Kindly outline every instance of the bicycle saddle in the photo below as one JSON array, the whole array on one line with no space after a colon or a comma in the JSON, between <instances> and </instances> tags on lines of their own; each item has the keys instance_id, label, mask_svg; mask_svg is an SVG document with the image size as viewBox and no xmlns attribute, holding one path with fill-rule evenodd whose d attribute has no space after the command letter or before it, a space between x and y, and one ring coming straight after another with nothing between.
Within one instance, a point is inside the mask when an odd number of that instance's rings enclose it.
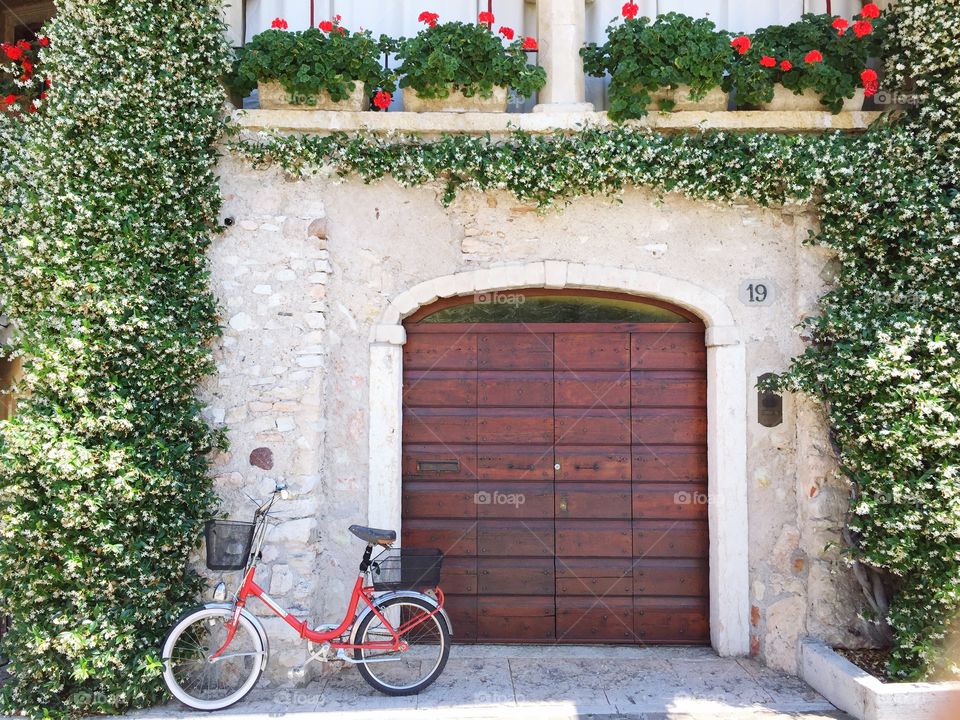
<instances>
[{"instance_id":1,"label":"bicycle saddle","mask_svg":"<svg viewBox=\"0 0 960 720\"><path fill-rule=\"evenodd\" d=\"M396 541L396 531L372 528L358 525L351 525L348 530L357 537L371 545L376 544L384 546L388 546Z\"/></svg>"}]
</instances>

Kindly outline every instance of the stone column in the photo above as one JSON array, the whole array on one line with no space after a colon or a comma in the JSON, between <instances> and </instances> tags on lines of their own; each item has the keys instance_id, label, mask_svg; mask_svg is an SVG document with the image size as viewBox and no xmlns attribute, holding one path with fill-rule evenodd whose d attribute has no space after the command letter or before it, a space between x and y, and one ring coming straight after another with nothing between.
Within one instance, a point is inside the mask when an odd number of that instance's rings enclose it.
<instances>
[{"instance_id":1,"label":"stone column","mask_svg":"<svg viewBox=\"0 0 960 720\"><path fill-rule=\"evenodd\" d=\"M402 449L401 437L402 427L402 353L407 334L402 326L379 325L373 328L370 347L369 404L369 435L368 524L373 527L396 530L399 538L400 533L402 488L401 477Z\"/></svg>"},{"instance_id":2,"label":"stone column","mask_svg":"<svg viewBox=\"0 0 960 720\"><path fill-rule=\"evenodd\" d=\"M708 426L711 430L708 451L708 481L710 540L710 629L713 648L721 656L746 655L749 651L749 551L746 446L747 401L746 352L735 327L714 326L707 329L708 397Z\"/></svg>"},{"instance_id":3,"label":"stone column","mask_svg":"<svg viewBox=\"0 0 960 720\"><path fill-rule=\"evenodd\" d=\"M593 105L585 101L585 81L582 59L579 52L585 41L585 0L538 0L538 23L539 63L547 72L546 86L539 93L539 104L534 107L534 112L590 112L594 110Z\"/></svg>"}]
</instances>

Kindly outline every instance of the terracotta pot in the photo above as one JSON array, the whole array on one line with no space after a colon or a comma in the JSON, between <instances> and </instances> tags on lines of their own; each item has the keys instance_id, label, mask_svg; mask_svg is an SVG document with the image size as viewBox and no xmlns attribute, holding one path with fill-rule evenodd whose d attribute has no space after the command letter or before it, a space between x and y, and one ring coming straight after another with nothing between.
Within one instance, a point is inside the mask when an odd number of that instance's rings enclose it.
<instances>
[{"instance_id":1,"label":"terracotta pot","mask_svg":"<svg viewBox=\"0 0 960 720\"><path fill-rule=\"evenodd\" d=\"M774 96L772 101L768 103L763 103L758 106L762 110L787 111L827 111L827 107L820 103L820 95L814 89L807 89L801 94L795 94L790 90L779 84L774 87ZM857 111L862 109L864 101L864 92L862 88L856 90L853 98L844 100L842 111Z\"/></svg>"},{"instance_id":2,"label":"terracotta pot","mask_svg":"<svg viewBox=\"0 0 960 720\"><path fill-rule=\"evenodd\" d=\"M650 93L652 100L648 108L650 112L659 110L658 102L662 100L672 100L676 103L672 111L707 111L712 112L728 110L728 94L718 87L711 89L702 100L693 100L689 99L690 85L680 85L676 89L666 88Z\"/></svg>"},{"instance_id":3,"label":"terracotta pot","mask_svg":"<svg viewBox=\"0 0 960 720\"><path fill-rule=\"evenodd\" d=\"M366 92L366 84L355 80L353 91L347 99L336 103L330 99L329 93L322 91L315 96L300 98L292 98L279 81L267 81L258 84L258 94L261 109L280 110L287 110L361 111L369 108L369 98ZM296 103L291 100L302 100Z\"/></svg>"},{"instance_id":4,"label":"terracotta pot","mask_svg":"<svg viewBox=\"0 0 960 720\"><path fill-rule=\"evenodd\" d=\"M446 112L469 113L506 113L508 98L508 87L496 86L492 90L492 96L486 99L478 94L471 97L466 97L458 90L451 90L447 98L421 98L413 88L403 88L403 96L404 110L408 112Z\"/></svg>"}]
</instances>

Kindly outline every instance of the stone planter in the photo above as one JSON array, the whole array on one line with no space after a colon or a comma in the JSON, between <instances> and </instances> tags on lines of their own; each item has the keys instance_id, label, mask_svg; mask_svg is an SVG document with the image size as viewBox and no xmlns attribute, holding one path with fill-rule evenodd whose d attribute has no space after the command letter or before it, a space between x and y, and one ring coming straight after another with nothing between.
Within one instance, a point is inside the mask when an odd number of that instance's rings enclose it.
<instances>
[{"instance_id":1,"label":"stone planter","mask_svg":"<svg viewBox=\"0 0 960 720\"><path fill-rule=\"evenodd\" d=\"M467 97L457 90L452 90L447 98L421 98L413 88L403 88L403 95L404 111L411 112L500 113L506 112L508 99L508 88L501 86L497 86L492 89L492 95L488 98L482 97L478 94L471 97Z\"/></svg>"},{"instance_id":2,"label":"stone planter","mask_svg":"<svg viewBox=\"0 0 960 720\"><path fill-rule=\"evenodd\" d=\"M346 100L339 102L332 101L328 93L323 91L314 96L299 98L292 98L279 81L270 81L258 83L258 90L260 109L277 110L287 110L361 111L369 108L369 100L364 83L358 81L354 82L354 90ZM301 101L296 103L290 101L295 99Z\"/></svg>"},{"instance_id":3,"label":"stone planter","mask_svg":"<svg viewBox=\"0 0 960 720\"><path fill-rule=\"evenodd\" d=\"M649 112L659 111L658 103L662 100L672 100L676 103L672 111L698 111L715 112L728 110L728 94L718 87L711 89L702 100L693 100L689 99L690 85L680 85L676 89L666 88L651 93L651 102L648 108Z\"/></svg>"},{"instance_id":4,"label":"stone planter","mask_svg":"<svg viewBox=\"0 0 960 720\"><path fill-rule=\"evenodd\" d=\"M848 660L820 641L808 639L801 644L800 676L835 706L861 720L937 720L957 717L960 710L960 682L926 683L883 683Z\"/></svg>"},{"instance_id":5,"label":"stone planter","mask_svg":"<svg viewBox=\"0 0 960 720\"><path fill-rule=\"evenodd\" d=\"M768 103L763 103L759 105L760 110L783 111L826 111L827 109L820 101L820 96L814 89L807 89L801 94L795 94L790 90L778 84L774 88L774 96L772 101ZM854 97L844 101L842 110L848 112L862 110L864 102L864 89L856 89Z\"/></svg>"}]
</instances>

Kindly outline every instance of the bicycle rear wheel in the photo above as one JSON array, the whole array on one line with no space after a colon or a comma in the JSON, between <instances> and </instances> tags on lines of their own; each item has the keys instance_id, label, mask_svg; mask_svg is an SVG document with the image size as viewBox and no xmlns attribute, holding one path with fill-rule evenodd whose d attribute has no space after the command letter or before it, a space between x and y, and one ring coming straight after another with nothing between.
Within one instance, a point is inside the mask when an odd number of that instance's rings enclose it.
<instances>
[{"instance_id":1,"label":"bicycle rear wheel","mask_svg":"<svg viewBox=\"0 0 960 720\"><path fill-rule=\"evenodd\" d=\"M163 645L164 680L172 695L183 704L198 710L217 710L226 708L244 698L255 685L262 672L266 651L260 635L250 621L242 615L234 639L218 659L211 661L209 657L222 646L227 636L227 624L233 617L233 610L228 608L201 608L185 616L170 631Z\"/></svg>"},{"instance_id":2,"label":"bicycle rear wheel","mask_svg":"<svg viewBox=\"0 0 960 720\"><path fill-rule=\"evenodd\" d=\"M430 603L415 597L394 597L376 605L378 611L391 623L407 624L418 619L424 620L400 636L409 645L406 651L392 651L355 649L355 660L373 660L369 664L359 664L357 668L368 684L384 694L396 696L417 694L434 682L443 671L450 653L450 635L445 621L439 613L427 617L436 607ZM376 614L370 612L361 622L357 633L358 643L363 644L375 641L388 641L392 639L391 633Z\"/></svg>"}]
</instances>

